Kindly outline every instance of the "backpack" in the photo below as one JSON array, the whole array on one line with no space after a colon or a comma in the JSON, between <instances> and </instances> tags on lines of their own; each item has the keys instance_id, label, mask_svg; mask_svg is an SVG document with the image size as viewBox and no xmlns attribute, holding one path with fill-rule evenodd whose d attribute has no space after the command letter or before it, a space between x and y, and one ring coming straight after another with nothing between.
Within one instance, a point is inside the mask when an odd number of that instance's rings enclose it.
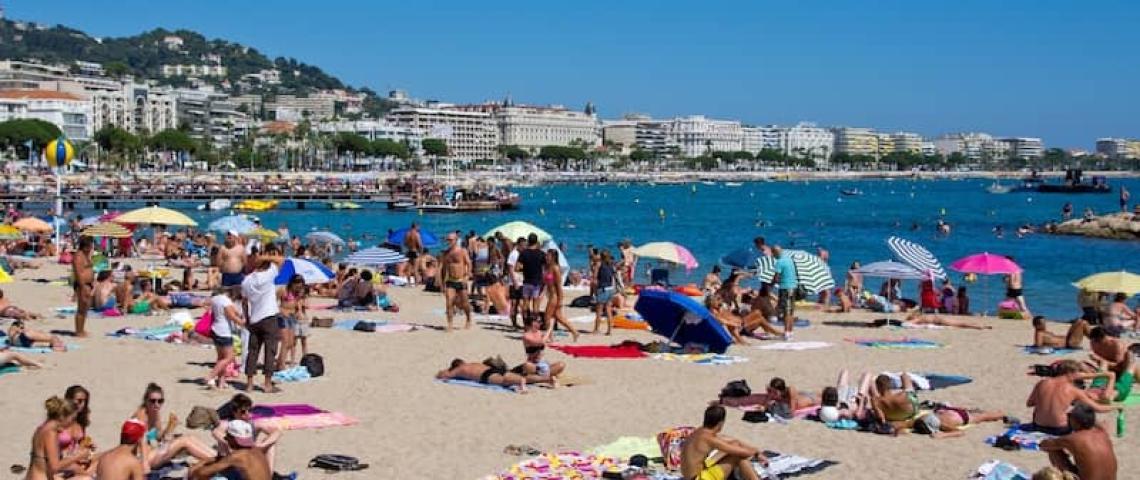
<instances>
[{"instance_id":1,"label":"backpack","mask_svg":"<svg viewBox=\"0 0 1140 480\"><path fill-rule=\"evenodd\" d=\"M576 308L590 308L595 306L596 302L594 297L588 295L584 295L574 299L570 302L570 306Z\"/></svg>"},{"instance_id":2,"label":"backpack","mask_svg":"<svg viewBox=\"0 0 1140 480\"><path fill-rule=\"evenodd\" d=\"M357 331L368 332L375 332L377 326L375 322L365 321L359 321L354 325L353 330Z\"/></svg>"},{"instance_id":3,"label":"backpack","mask_svg":"<svg viewBox=\"0 0 1140 480\"><path fill-rule=\"evenodd\" d=\"M313 468L318 468L330 471L356 471L368 468L368 464L362 463L355 457L345 455L331 454L320 454L315 457L309 462L308 467Z\"/></svg>"},{"instance_id":4,"label":"backpack","mask_svg":"<svg viewBox=\"0 0 1140 480\"><path fill-rule=\"evenodd\" d=\"M681 453L684 443L695 428L687 426L679 426L667 430L658 434L656 438L659 447L661 451L666 469L673 470L680 468L681 458Z\"/></svg>"},{"instance_id":5,"label":"backpack","mask_svg":"<svg viewBox=\"0 0 1140 480\"><path fill-rule=\"evenodd\" d=\"M730 398L745 397L751 395L751 390L746 381L742 379L740 380L730 381L727 385L721 389L720 398Z\"/></svg>"},{"instance_id":6,"label":"backpack","mask_svg":"<svg viewBox=\"0 0 1140 480\"><path fill-rule=\"evenodd\" d=\"M303 355L298 365L305 367L311 377L318 377L323 376L325 370L322 357L317 354L312 353Z\"/></svg>"}]
</instances>

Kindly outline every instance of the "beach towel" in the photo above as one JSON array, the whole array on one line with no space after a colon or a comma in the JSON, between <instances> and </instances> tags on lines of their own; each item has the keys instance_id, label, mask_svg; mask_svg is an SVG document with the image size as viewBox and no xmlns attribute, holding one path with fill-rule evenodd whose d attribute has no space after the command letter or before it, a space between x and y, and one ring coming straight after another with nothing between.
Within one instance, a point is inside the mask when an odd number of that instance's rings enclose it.
<instances>
[{"instance_id":1,"label":"beach towel","mask_svg":"<svg viewBox=\"0 0 1140 480\"><path fill-rule=\"evenodd\" d=\"M440 383L444 383L450 385L475 388L506 393L517 393L513 387L506 387L498 385L480 383L480 382L463 379L447 379L445 380L439 380Z\"/></svg>"},{"instance_id":2,"label":"beach towel","mask_svg":"<svg viewBox=\"0 0 1140 480\"><path fill-rule=\"evenodd\" d=\"M9 345L7 337L0 337L0 349L4 349L12 352L34 354L46 354L56 352L50 347L21 347ZM79 344L69 343L65 345L65 351L73 351L79 349Z\"/></svg>"},{"instance_id":3,"label":"beach towel","mask_svg":"<svg viewBox=\"0 0 1140 480\"><path fill-rule=\"evenodd\" d=\"M930 341L917 338L903 337L901 338L845 338L846 341L866 347L884 349L931 349L944 347L944 345L937 342Z\"/></svg>"},{"instance_id":4,"label":"beach towel","mask_svg":"<svg viewBox=\"0 0 1140 480\"><path fill-rule=\"evenodd\" d=\"M643 437L623 436L612 442L591 449L589 453L597 456L613 458L622 461L628 461L629 458L635 455L643 455L648 458L661 457L661 452L660 447L654 437Z\"/></svg>"},{"instance_id":5,"label":"beach towel","mask_svg":"<svg viewBox=\"0 0 1140 480\"><path fill-rule=\"evenodd\" d=\"M305 382L311 380L312 378L307 368L300 365L299 365L283 370L274 372L273 377L272 377L274 381L282 383L292 383Z\"/></svg>"},{"instance_id":6,"label":"beach towel","mask_svg":"<svg viewBox=\"0 0 1140 480\"><path fill-rule=\"evenodd\" d=\"M996 460L992 460L979 466L976 471L974 478L985 480L1030 480L1032 475L1021 470L1014 465Z\"/></svg>"},{"instance_id":7,"label":"beach towel","mask_svg":"<svg viewBox=\"0 0 1140 480\"><path fill-rule=\"evenodd\" d=\"M77 310L77 306L64 306L62 307L58 307L54 309L57 314L62 315L71 315L75 314Z\"/></svg>"},{"instance_id":8,"label":"beach towel","mask_svg":"<svg viewBox=\"0 0 1140 480\"><path fill-rule=\"evenodd\" d=\"M720 354L704 353L706 354L686 354L664 353L650 354L651 358L658 360L672 361L705 365L725 365L748 362L748 358L744 357Z\"/></svg>"},{"instance_id":9,"label":"beach towel","mask_svg":"<svg viewBox=\"0 0 1140 480\"><path fill-rule=\"evenodd\" d=\"M355 331L354 326L361 321L369 321L375 323L376 327L374 331L365 333L385 333L408 332L417 329L414 325L398 323L391 323L385 320L380 320L374 321L370 320L350 319L348 320L341 320L334 323L332 328L342 330Z\"/></svg>"},{"instance_id":10,"label":"beach towel","mask_svg":"<svg viewBox=\"0 0 1140 480\"><path fill-rule=\"evenodd\" d=\"M252 407L250 413L252 418L256 420L260 419L293 415L307 415L323 413L328 413L324 410L309 404L259 404Z\"/></svg>"},{"instance_id":11,"label":"beach towel","mask_svg":"<svg viewBox=\"0 0 1140 480\"><path fill-rule=\"evenodd\" d=\"M620 358L629 359L643 358L647 355L640 350L639 344L631 343L611 345L571 345L551 344L550 347L568 355L580 358L607 358L616 359Z\"/></svg>"},{"instance_id":12,"label":"beach towel","mask_svg":"<svg viewBox=\"0 0 1140 480\"><path fill-rule=\"evenodd\" d=\"M339 412L324 412L315 414L301 415L287 415L264 418L257 420L258 425L272 426L284 430L315 429L342 426L348 426L355 425L358 421L354 418Z\"/></svg>"},{"instance_id":13,"label":"beach towel","mask_svg":"<svg viewBox=\"0 0 1140 480\"><path fill-rule=\"evenodd\" d=\"M1025 354L1044 355L1066 355L1080 352L1083 350L1078 349L1043 347L1037 347L1030 345L1024 345L1020 346Z\"/></svg>"},{"instance_id":14,"label":"beach towel","mask_svg":"<svg viewBox=\"0 0 1140 480\"><path fill-rule=\"evenodd\" d=\"M917 390L934 390L956 386L971 383L973 378L963 376L934 373L906 373ZM880 372L882 374L890 377L894 388L902 388L902 383L900 372Z\"/></svg>"},{"instance_id":15,"label":"beach towel","mask_svg":"<svg viewBox=\"0 0 1140 480\"><path fill-rule=\"evenodd\" d=\"M796 318L794 322L794 328L806 328L811 326L810 320L800 318ZM782 327L784 324L782 319L778 319L774 322L772 322L772 325Z\"/></svg>"},{"instance_id":16,"label":"beach towel","mask_svg":"<svg viewBox=\"0 0 1140 480\"><path fill-rule=\"evenodd\" d=\"M790 478L817 473L831 466L838 465L835 461L810 458L770 451L763 452L769 463L768 467L762 467L757 463L753 463L757 473L762 478Z\"/></svg>"},{"instance_id":17,"label":"beach towel","mask_svg":"<svg viewBox=\"0 0 1140 480\"><path fill-rule=\"evenodd\" d=\"M616 459L601 456L589 455L577 452L559 452L540 455L516 464L496 475L484 477L485 480L534 480L577 479L586 480L601 479L604 472L611 470L619 472L620 466Z\"/></svg>"},{"instance_id":18,"label":"beach towel","mask_svg":"<svg viewBox=\"0 0 1140 480\"><path fill-rule=\"evenodd\" d=\"M1042 441L1055 438L1055 436L1039 432L1022 431L1020 426L1013 426L1004 432L1003 436L1008 436L1013 442L1019 445L1022 449L1036 451L1040 449L1039 445ZM999 436L990 436L985 439L985 443L993 446Z\"/></svg>"},{"instance_id":19,"label":"beach towel","mask_svg":"<svg viewBox=\"0 0 1140 480\"><path fill-rule=\"evenodd\" d=\"M20 371L20 366L16 364L5 364L0 366L0 376L11 373L15 373Z\"/></svg>"},{"instance_id":20,"label":"beach towel","mask_svg":"<svg viewBox=\"0 0 1140 480\"><path fill-rule=\"evenodd\" d=\"M756 346L756 348L763 350L788 351L796 351L818 349L827 348L832 346L830 342L814 341L782 341L784 342L767 343Z\"/></svg>"}]
</instances>

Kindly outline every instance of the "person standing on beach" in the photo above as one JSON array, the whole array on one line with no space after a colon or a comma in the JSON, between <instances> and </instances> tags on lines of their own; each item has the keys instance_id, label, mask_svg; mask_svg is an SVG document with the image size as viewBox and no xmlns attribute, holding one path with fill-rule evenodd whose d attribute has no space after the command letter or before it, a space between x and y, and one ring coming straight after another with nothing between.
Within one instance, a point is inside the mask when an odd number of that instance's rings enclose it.
<instances>
[{"instance_id":1,"label":"person standing on beach","mask_svg":"<svg viewBox=\"0 0 1140 480\"><path fill-rule=\"evenodd\" d=\"M539 311L540 298L543 288L543 276L546 259L540 248L537 234L531 232L527 238L527 248L521 251L518 258L518 264L521 269L523 278L522 293L524 310L528 316Z\"/></svg>"},{"instance_id":2,"label":"person standing on beach","mask_svg":"<svg viewBox=\"0 0 1140 480\"><path fill-rule=\"evenodd\" d=\"M413 277L418 277L420 268L418 258L423 250L423 245L422 240L417 223L412 222L402 241L404 247L406 252L406 255L413 267ZM421 283L423 279L417 278L415 279Z\"/></svg>"},{"instance_id":3,"label":"person standing on beach","mask_svg":"<svg viewBox=\"0 0 1140 480\"><path fill-rule=\"evenodd\" d=\"M247 325L249 336L248 352L244 367L247 379L245 391L251 390L254 376L257 370L257 359L259 351L264 348L264 358L263 365L264 379L263 390L267 393L277 393L281 390L272 384L272 378L275 370L279 340L280 316L275 279L284 260L271 245L265 253L257 258L257 269L245 277L241 284L243 297L248 300Z\"/></svg>"},{"instance_id":4,"label":"person standing on beach","mask_svg":"<svg viewBox=\"0 0 1140 480\"><path fill-rule=\"evenodd\" d=\"M634 276L636 271L637 257L633 250L632 243L627 239L622 241L619 247L621 258L621 269L622 283L626 285L632 285L635 283Z\"/></svg>"},{"instance_id":5,"label":"person standing on beach","mask_svg":"<svg viewBox=\"0 0 1140 480\"><path fill-rule=\"evenodd\" d=\"M1023 314L1023 318L1033 318L1029 310L1023 295L1023 279L1021 271L1013 272L1006 276L1007 292L1007 297L1016 300ZM1011 256L1006 256L1012 263L1015 259Z\"/></svg>"},{"instance_id":6,"label":"person standing on beach","mask_svg":"<svg viewBox=\"0 0 1140 480\"><path fill-rule=\"evenodd\" d=\"M93 268L92 257L94 246L92 238L85 236L80 239L77 251L72 259L74 290L76 300L75 327L75 336L80 337L87 337L85 326L87 314L93 300L93 292L95 276Z\"/></svg>"},{"instance_id":7,"label":"person standing on beach","mask_svg":"<svg viewBox=\"0 0 1140 480\"><path fill-rule=\"evenodd\" d=\"M509 315L513 328L520 328L517 319L519 311L522 307L523 296L522 289L522 277L517 267L519 258L526 245L525 238L519 236L512 248L508 239L505 244L510 252L506 258L504 272L508 276L509 286L508 296L510 304L510 311Z\"/></svg>"},{"instance_id":8,"label":"person standing on beach","mask_svg":"<svg viewBox=\"0 0 1140 480\"><path fill-rule=\"evenodd\" d=\"M465 329L469 329L472 325L472 308L467 294L468 282L471 278L472 268L470 257L467 251L458 244L459 238L457 233L450 233L446 238L448 248L443 256L439 282L444 295L446 307L447 331L451 332L453 328L453 316L456 305L463 310L466 318Z\"/></svg>"},{"instance_id":9,"label":"person standing on beach","mask_svg":"<svg viewBox=\"0 0 1140 480\"><path fill-rule=\"evenodd\" d=\"M227 287L241 285L244 277L244 269L246 262L246 252L244 247L241 243L241 238L237 231L231 230L226 233L223 246L218 250L216 266L218 264L221 274L221 282L223 287Z\"/></svg>"},{"instance_id":10,"label":"person standing on beach","mask_svg":"<svg viewBox=\"0 0 1140 480\"><path fill-rule=\"evenodd\" d=\"M798 284L798 279L796 270L790 254L785 255L781 246L776 246L771 250L777 260L775 265L777 277L778 294L777 309L784 321L784 339L788 340L792 338L795 320L795 291Z\"/></svg>"}]
</instances>

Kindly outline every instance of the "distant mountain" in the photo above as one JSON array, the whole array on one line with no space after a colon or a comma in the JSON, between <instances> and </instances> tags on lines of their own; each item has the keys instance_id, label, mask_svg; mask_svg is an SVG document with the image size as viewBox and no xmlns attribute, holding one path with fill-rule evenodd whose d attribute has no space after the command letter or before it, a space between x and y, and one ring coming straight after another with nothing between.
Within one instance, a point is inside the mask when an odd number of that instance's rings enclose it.
<instances>
[{"instance_id":1,"label":"distant mountain","mask_svg":"<svg viewBox=\"0 0 1140 480\"><path fill-rule=\"evenodd\" d=\"M26 60L74 65L75 60L101 64L109 75L129 74L177 86L188 83L185 77L162 77L162 65L208 65L218 63L227 69L225 77L198 77L221 87L227 79L230 93L305 94L322 89L343 89L365 93L373 109L383 109L383 101L367 88L355 89L347 86L340 80L317 67L284 57L271 59L254 48L221 39L208 39L194 31L157 29L134 36L117 38L97 38L75 29L61 25L50 27L5 19L0 21L0 58ZM269 69L280 70L280 85L252 85L248 92L237 90L238 81L248 74L256 74Z\"/></svg>"}]
</instances>

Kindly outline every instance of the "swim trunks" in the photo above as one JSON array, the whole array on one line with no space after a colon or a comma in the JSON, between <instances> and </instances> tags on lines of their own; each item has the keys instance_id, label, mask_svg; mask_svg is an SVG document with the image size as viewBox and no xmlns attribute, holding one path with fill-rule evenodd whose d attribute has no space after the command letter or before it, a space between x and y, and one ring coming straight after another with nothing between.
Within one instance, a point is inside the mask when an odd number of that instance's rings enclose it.
<instances>
[{"instance_id":1,"label":"swim trunks","mask_svg":"<svg viewBox=\"0 0 1140 480\"><path fill-rule=\"evenodd\" d=\"M523 291L521 286L510 286L509 289L509 296L508 294L510 300L521 300L523 297Z\"/></svg>"},{"instance_id":2,"label":"swim trunks","mask_svg":"<svg viewBox=\"0 0 1140 480\"><path fill-rule=\"evenodd\" d=\"M1023 296L1023 289L1017 288L1019 289L1008 288L1006 294L1007 298L1017 298Z\"/></svg>"},{"instance_id":3,"label":"swim trunks","mask_svg":"<svg viewBox=\"0 0 1140 480\"><path fill-rule=\"evenodd\" d=\"M236 286L241 285L244 278L244 274L240 273L222 273L222 287Z\"/></svg>"},{"instance_id":4,"label":"swim trunks","mask_svg":"<svg viewBox=\"0 0 1140 480\"><path fill-rule=\"evenodd\" d=\"M479 383L489 384L489 380L492 375L504 375L507 373L506 371L491 367L487 367L489 368L480 375Z\"/></svg>"},{"instance_id":5,"label":"swim trunks","mask_svg":"<svg viewBox=\"0 0 1140 480\"><path fill-rule=\"evenodd\" d=\"M445 282L446 287L458 291L466 291L466 286L465 282L461 281L454 281L450 280Z\"/></svg>"},{"instance_id":6,"label":"swim trunks","mask_svg":"<svg viewBox=\"0 0 1140 480\"><path fill-rule=\"evenodd\" d=\"M717 464L713 459L705 459L705 468L696 476L691 480L725 480L727 477L726 473L721 465Z\"/></svg>"},{"instance_id":7,"label":"swim trunks","mask_svg":"<svg viewBox=\"0 0 1140 480\"><path fill-rule=\"evenodd\" d=\"M1129 397L1135 380L1132 372L1128 371L1117 379L1115 386L1117 394L1113 399L1114 403L1123 401ZM1107 380L1103 377L1099 377L1090 382L1090 388L1097 388L1104 389L1107 385Z\"/></svg>"},{"instance_id":8,"label":"swim trunks","mask_svg":"<svg viewBox=\"0 0 1140 480\"><path fill-rule=\"evenodd\" d=\"M535 299L539 297L542 291L542 285L533 285L524 283L522 289L522 295L524 299Z\"/></svg>"},{"instance_id":9,"label":"swim trunks","mask_svg":"<svg viewBox=\"0 0 1140 480\"><path fill-rule=\"evenodd\" d=\"M790 289L780 289L778 295L777 310L783 319L794 315L795 306L794 291Z\"/></svg>"},{"instance_id":10,"label":"swim trunks","mask_svg":"<svg viewBox=\"0 0 1140 480\"><path fill-rule=\"evenodd\" d=\"M131 306L130 311L131 314L144 314L150 312L150 306L149 302L144 300L136 302Z\"/></svg>"}]
</instances>

